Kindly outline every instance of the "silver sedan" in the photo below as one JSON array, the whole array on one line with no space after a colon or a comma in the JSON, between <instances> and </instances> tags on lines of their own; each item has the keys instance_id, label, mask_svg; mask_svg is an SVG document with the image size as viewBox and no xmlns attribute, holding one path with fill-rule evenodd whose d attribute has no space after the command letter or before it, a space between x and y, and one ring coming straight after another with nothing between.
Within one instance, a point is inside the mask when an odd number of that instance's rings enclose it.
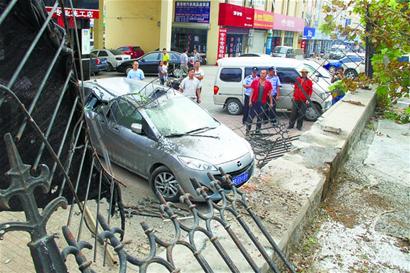
<instances>
[{"instance_id":1,"label":"silver sedan","mask_svg":"<svg viewBox=\"0 0 410 273\"><path fill-rule=\"evenodd\" d=\"M142 82L117 78L111 78L85 82L85 87L87 98L85 110L86 120L90 130L91 140L98 153L106 156L115 163L147 179L155 193L158 190L168 201L177 201L179 196L178 184L197 201L202 201L202 197L197 194L189 178L195 178L202 184L208 187L211 199L216 200L220 199L220 195L211 185L207 173L220 176L219 167L231 175L234 184L239 187L248 181L253 172L254 164L254 155L252 149L247 141L213 118L208 113L195 103L174 90L168 90L161 86L152 85L147 86Z\"/></svg>"}]
</instances>

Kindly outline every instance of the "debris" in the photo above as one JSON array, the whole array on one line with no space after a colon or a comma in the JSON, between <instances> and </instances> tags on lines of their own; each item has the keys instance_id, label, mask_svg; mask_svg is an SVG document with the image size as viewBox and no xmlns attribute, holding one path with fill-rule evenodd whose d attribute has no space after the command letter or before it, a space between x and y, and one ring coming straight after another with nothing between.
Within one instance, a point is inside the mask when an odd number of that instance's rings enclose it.
<instances>
[{"instance_id":1,"label":"debris","mask_svg":"<svg viewBox=\"0 0 410 273\"><path fill-rule=\"evenodd\" d=\"M354 105L361 106L366 106L364 104L358 101L347 100L343 100L343 102L349 103Z\"/></svg>"},{"instance_id":2,"label":"debris","mask_svg":"<svg viewBox=\"0 0 410 273\"><path fill-rule=\"evenodd\" d=\"M338 135L342 132L341 128L336 128L329 126L323 126L322 129L323 131L333 133Z\"/></svg>"}]
</instances>

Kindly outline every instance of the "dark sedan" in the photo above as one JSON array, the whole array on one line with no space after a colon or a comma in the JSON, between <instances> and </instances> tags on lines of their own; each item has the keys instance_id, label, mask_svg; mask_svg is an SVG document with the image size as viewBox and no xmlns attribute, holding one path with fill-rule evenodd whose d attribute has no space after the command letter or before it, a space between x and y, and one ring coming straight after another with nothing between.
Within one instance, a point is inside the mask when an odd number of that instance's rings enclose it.
<instances>
[{"instance_id":1,"label":"dark sedan","mask_svg":"<svg viewBox=\"0 0 410 273\"><path fill-rule=\"evenodd\" d=\"M127 74L130 69L132 69L132 63L136 60L139 62L139 68L143 70L146 75L158 75L158 66L160 61L162 57L162 51L154 51L148 53L137 59L132 59L125 61L120 65L116 67L117 72L123 73ZM174 51L170 51L170 62L168 65L168 71L169 75L172 75L173 69L180 67L180 53Z\"/></svg>"}]
</instances>

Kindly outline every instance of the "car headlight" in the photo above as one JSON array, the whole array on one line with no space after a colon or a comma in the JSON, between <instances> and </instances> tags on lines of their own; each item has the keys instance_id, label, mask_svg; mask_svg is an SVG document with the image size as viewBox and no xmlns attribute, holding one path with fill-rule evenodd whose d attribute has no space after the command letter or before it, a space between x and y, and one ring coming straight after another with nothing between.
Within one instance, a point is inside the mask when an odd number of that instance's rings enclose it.
<instances>
[{"instance_id":1,"label":"car headlight","mask_svg":"<svg viewBox=\"0 0 410 273\"><path fill-rule=\"evenodd\" d=\"M215 166L210 163L203 161L202 160L184 156L178 156L179 160L185 165L190 168L195 170L206 171L216 171L217 169Z\"/></svg>"}]
</instances>

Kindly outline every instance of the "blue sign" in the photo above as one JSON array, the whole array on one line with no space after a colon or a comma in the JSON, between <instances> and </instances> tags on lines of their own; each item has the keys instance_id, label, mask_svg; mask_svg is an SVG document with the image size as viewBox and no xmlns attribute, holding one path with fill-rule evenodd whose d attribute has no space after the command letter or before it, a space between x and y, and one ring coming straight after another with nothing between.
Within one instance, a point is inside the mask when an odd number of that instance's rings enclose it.
<instances>
[{"instance_id":1,"label":"blue sign","mask_svg":"<svg viewBox=\"0 0 410 273\"><path fill-rule=\"evenodd\" d=\"M188 2L176 1L175 4L175 22L190 23L209 23L210 13L210 2L200 1L192 1Z\"/></svg>"},{"instance_id":2,"label":"blue sign","mask_svg":"<svg viewBox=\"0 0 410 273\"><path fill-rule=\"evenodd\" d=\"M268 37L266 41L266 51L265 53L269 55L272 53L272 37Z\"/></svg>"},{"instance_id":3,"label":"blue sign","mask_svg":"<svg viewBox=\"0 0 410 273\"><path fill-rule=\"evenodd\" d=\"M304 38L308 39L312 39L315 35L315 28L307 27L305 27L304 30L304 35L303 33Z\"/></svg>"}]
</instances>

